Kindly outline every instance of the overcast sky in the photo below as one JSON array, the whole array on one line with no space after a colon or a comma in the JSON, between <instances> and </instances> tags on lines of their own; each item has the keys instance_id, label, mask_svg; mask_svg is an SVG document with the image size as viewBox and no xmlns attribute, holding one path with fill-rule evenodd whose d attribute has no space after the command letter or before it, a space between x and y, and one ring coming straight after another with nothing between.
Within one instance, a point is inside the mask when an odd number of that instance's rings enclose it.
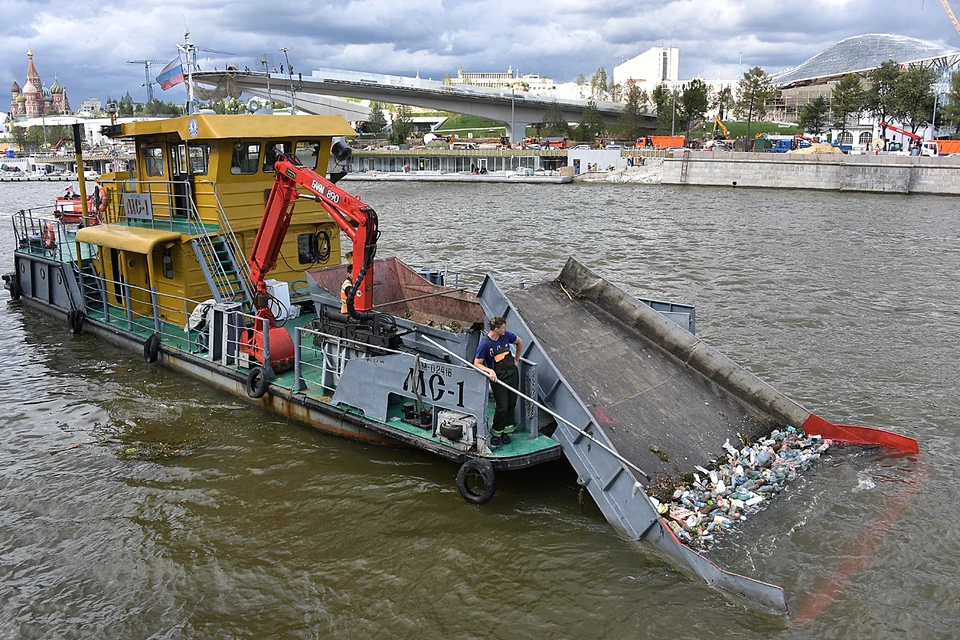
<instances>
[{"instance_id":1,"label":"overcast sky","mask_svg":"<svg viewBox=\"0 0 960 640\"><path fill-rule=\"evenodd\" d=\"M96 10L72 0L0 0L0 79L3 90L0 110L9 110L7 89L14 78L23 85L29 47L44 84L52 86L55 73L66 87L73 109L88 97L120 99L128 90L137 102L145 100L143 65L125 64L132 59L173 59L186 24L197 47L234 53L229 56L203 54L202 69L233 63L254 68L257 57L265 53L279 66L284 46L296 70L304 73L321 67L407 75L438 79L462 66L465 71L504 71L511 65L522 73L539 73L559 82L573 81L581 73L588 78L601 66L612 76L613 67L653 46L671 45L680 49L680 77L735 78L741 53L744 70L757 65L771 72L796 65L843 38L866 33L900 34L960 48L960 40L939 0L531 0L363 0L323 3L172 0L157 2L102 0ZM183 102L186 93L182 86L164 92L154 89L163 101Z\"/></svg>"}]
</instances>

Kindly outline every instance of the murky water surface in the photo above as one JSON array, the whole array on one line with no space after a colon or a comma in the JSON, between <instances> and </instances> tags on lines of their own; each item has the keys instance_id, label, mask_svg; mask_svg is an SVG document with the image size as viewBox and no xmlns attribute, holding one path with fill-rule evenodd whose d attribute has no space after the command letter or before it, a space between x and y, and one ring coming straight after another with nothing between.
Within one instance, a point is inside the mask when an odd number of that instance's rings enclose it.
<instances>
[{"instance_id":1,"label":"murky water surface","mask_svg":"<svg viewBox=\"0 0 960 640\"><path fill-rule=\"evenodd\" d=\"M564 463L500 476L496 498L480 509L461 501L454 484L456 466L424 454L356 444L285 422L88 336L71 336L64 323L0 297L0 398L0 638L641 638L645 637L834 638L955 637L960 623L960 463L960 352L960 221L956 199L778 191L611 186L348 184L381 213L381 256L395 254L409 263L490 272L507 288L554 277L570 254L634 294L697 304L698 335L798 401L834 421L887 427L919 439L922 458L897 458L862 449L828 457L710 555L724 567L786 587L794 620L760 615L685 577L615 532L591 503L581 507L573 474ZM64 184L0 184L0 211L51 203ZM12 269L12 230L6 220L0 227L0 266Z\"/></svg>"}]
</instances>

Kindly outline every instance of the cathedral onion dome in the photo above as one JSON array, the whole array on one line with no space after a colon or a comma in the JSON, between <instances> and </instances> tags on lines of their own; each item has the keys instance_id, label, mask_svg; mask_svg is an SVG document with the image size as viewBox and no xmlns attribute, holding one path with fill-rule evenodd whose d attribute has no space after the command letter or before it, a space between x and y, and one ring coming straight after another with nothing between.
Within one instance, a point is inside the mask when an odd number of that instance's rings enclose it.
<instances>
[{"instance_id":1,"label":"cathedral onion dome","mask_svg":"<svg viewBox=\"0 0 960 640\"><path fill-rule=\"evenodd\" d=\"M21 90L21 88L17 82L15 78L14 79L14 80L10 90L12 94L19 94Z\"/></svg>"},{"instance_id":2,"label":"cathedral onion dome","mask_svg":"<svg viewBox=\"0 0 960 640\"><path fill-rule=\"evenodd\" d=\"M43 87L42 88L42 93L45 100L49 99L52 100L52 95L50 90L45 86Z\"/></svg>"},{"instance_id":3,"label":"cathedral onion dome","mask_svg":"<svg viewBox=\"0 0 960 640\"><path fill-rule=\"evenodd\" d=\"M59 83L57 78L55 74L55 80L53 86L49 88L51 94L56 94L63 93L64 89Z\"/></svg>"},{"instance_id":4,"label":"cathedral onion dome","mask_svg":"<svg viewBox=\"0 0 960 640\"><path fill-rule=\"evenodd\" d=\"M21 104L26 102L26 97L22 94L21 94L16 97L16 102Z\"/></svg>"},{"instance_id":5,"label":"cathedral onion dome","mask_svg":"<svg viewBox=\"0 0 960 640\"><path fill-rule=\"evenodd\" d=\"M23 89L23 93L27 95L33 95L40 94L41 92L32 81L28 80L25 84Z\"/></svg>"}]
</instances>

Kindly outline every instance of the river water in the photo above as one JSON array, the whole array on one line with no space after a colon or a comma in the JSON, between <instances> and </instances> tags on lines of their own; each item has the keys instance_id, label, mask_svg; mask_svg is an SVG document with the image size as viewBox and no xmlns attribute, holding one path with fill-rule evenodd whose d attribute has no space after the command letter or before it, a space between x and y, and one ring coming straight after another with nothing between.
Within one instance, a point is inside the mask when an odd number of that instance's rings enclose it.
<instances>
[{"instance_id":1,"label":"river water","mask_svg":"<svg viewBox=\"0 0 960 640\"><path fill-rule=\"evenodd\" d=\"M554 277L570 255L634 294L697 304L699 336L805 406L834 421L885 427L919 439L922 456L896 457L875 450L849 449L828 456L709 555L723 567L785 587L793 616L787 620L757 613L688 578L614 531L590 502L580 505L574 474L564 462L500 476L496 498L482 507L467 505L455 489L456 465L420 453L353 443L291 424L87 335L70 336L65 323L0 296L0 398L0 638L683 638L915 638L956 637L960 621L960 464L960 353L960 219L955 198L621 185L350 184L381 216L380 256L397 255L409 263L491 273L507 288ZM65 185L0 183L0 212L50 203ZM0 265L12 270L12 230L8 221L0 227Z\"/></svg>"}]
</instances>

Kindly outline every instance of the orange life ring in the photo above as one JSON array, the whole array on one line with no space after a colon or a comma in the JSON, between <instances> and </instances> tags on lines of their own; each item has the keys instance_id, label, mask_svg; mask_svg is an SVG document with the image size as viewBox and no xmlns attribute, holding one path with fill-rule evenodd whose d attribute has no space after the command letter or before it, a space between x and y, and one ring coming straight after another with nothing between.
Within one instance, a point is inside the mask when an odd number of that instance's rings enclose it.
<instances>
[{"instance_id":1,"label":"orange life ring","mask_svg":"<svg viewBox=\"0 0 960 640\"><path fill-rule=\"evenodd\" d=\"M43 227L42 236L43 241L46 247L51 248L55 246L56 242L56 235L54 227L51 222L46 222Z\"/></svg>"}]
</instances>

